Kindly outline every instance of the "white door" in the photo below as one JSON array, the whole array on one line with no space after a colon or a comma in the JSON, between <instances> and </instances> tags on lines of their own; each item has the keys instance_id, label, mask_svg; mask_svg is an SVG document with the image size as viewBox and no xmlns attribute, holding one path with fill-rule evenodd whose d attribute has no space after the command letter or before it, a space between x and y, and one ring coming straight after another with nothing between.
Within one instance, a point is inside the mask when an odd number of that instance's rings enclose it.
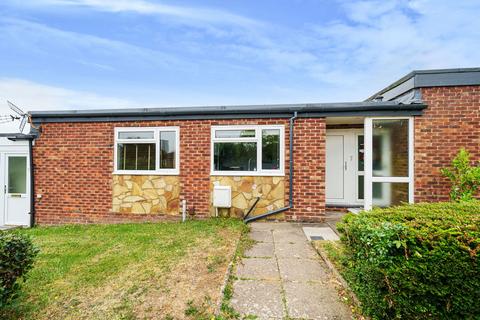
<instances>
[{"instance_id":1,"label":"white door","mask_svg":"<svg viewBox=\"0 0 480 320\"><path fill-rule=\"evenodd\" d=\"M329 202L342 202L345 200L344 179L344 135L327 135L326 142L326 197Z\"/></svg>"},{"instance_id":2,"label":"white door","mask_svg":"<svg viewBox=\"0 0 480 320\"><path fill-rule=\"evenodd\" d=\"M360 171L358 165L359 160L358 155L360 146L357 142L359 135L363 134L363 130L327 130L326 145L326 203L332 205L350 205L355 206L363 203L363 197L360 197L361 188L358 189L359 175L363 175L363 167Z\"/></svg>"},{"instance_id":3,"label":"white door","mask_svg":"<svg viewBox=\"0 0 480 320\"><path fill-rule=\"evenodd\" d=\"M29 213L30 209L29 188L29 173L28 154L6 154L5 158L6 160L4 192L5 194L5 203L4 207L5 211L5 225L29 225L30 221L30 217Z\"/></svg>"}]
</instances>

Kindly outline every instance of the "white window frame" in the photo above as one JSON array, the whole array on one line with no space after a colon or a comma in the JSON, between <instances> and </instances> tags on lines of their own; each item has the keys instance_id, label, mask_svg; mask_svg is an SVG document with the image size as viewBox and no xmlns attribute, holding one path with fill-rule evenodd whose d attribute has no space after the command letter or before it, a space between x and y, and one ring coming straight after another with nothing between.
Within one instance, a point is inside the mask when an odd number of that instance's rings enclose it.
<instances>
[{"instance_id":1,"label":"white window frame","mask_svg":"<svg viewBox=\"0 0 480 320\"><path fill-rule=\"evenodd\" d=\"M180 131L179 127L116 127L114 130L114 169L113 174L136 175L179 175L180 159ZM155 161L155 170L118 170L118 159L117 155L119 143L129 143L133 144L150 143L155 143L156 154ZM175 156L175 169L163 169L159 168L160 164L160 132L171 132L175 132L176 145ZM119 132L149 132L153 131L154 135L153 139L119 139Z\"/></svg>"},{"instance_id":2,"label":"white window frame","mask_svg":"<svg viewBox=\"0 0 480 320\"><path fill-rule=\"evenodd\" d=\"M214 176L285 176L285 127L282 125L229 125L227 126L211 126L211 175ZM214 144L217 142L257 142L257 171L216 171L214 165ZM279 130L280 134L280 165L278 170L264 170L261 168L262 164L262 130L266 129ZM235 138L216 138L215 132L220 130L255 130L255 137Z\"/></svg>"},{"instance_id":3,"label":"white window frame","mask_svg":"<svg viewBox=\"0 0 480 320\"><path fill-rule=\"evenodd\" d=\"M364 165L364 209L369 211L372 207L372 183L377 182L404 183L408 183L409 188L408 203L414 203L414 117L387 117L366 117L364 124L364 144L365 148ZM373 144L372 140L373 132L373 120L400 120L403 119L409 120L408 137L408 162L409 168L407 177L374 177L372 168Z\"/></svg>"}]
</instances>

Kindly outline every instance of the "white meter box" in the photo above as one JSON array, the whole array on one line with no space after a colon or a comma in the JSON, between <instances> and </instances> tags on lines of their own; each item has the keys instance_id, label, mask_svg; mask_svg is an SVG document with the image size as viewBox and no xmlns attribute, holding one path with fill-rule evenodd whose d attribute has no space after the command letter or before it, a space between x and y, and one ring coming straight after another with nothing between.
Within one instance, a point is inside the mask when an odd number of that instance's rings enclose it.
<instances>
[{"instance_id":1,"label":"white meter box","mask_svg":"<svg viewBox=\"0 0 480 320\"><path fill-rule=\"evenodd\" d=\"M213 205L214 207L223 208L230 208L231 206L231 187L229 186L214 186L213 195Z\"/></svg>"}]
</instances>

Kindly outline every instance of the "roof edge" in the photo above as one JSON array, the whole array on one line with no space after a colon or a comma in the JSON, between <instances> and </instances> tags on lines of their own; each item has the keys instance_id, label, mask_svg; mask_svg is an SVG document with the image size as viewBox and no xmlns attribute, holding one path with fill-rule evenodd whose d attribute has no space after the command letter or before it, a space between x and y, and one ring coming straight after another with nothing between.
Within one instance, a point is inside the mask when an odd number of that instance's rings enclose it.
<instances>
[{"instance_id":1,"label":"roof edge","mask_svg":"<svg viewBox=\"0 0 480 320\"><path fill-rule=\"evenodd\" d=\"M406 82L412 78L415 78L420 75L440 75L457 74L474 73L478 73L478 81L472 82L479 85L480 85L480 67L474 67L472 68L461 68L439 69L414 70L402 77L388 86L380 90L366 99L365 101L371 101L389 91L401 85ZM450 83L452 84L441 83L437 83L434 81L429 81L419 82L414 80L413 87L412 85L410 89L433 86L445 86L466 85L473 84L469 82L459 81L456 79L452 78L454 77L450 77L452 81ZM400 95L408 91L404 91L399 94Z\"/></svg>"},{"instance_id":2,"label":"roof edge","mask_svg":"<svg viewBox=\"0 0 480 320\"><path fill-rule=\"evenodd\" d=\"M220 119L259 118L282 118L289 117L296 111L300 116L325 117L334 114L338 116L367 113L369 114L390 112L394 113L420 111L424 109L426 105L418 103L414 104L403 104L395 101L377 102L368 101L369 102L313 104L275 105L225 106L170 108L113 109L89 110L45 111L40 111L30 112L33 123L37 124L49 122L83 122L153 120L167 120L177 119L182 120L205 119Z\"/></svg>"},{"instance_id":3,"label":"roof edge","mask_svg":"<svg viewBox=\"0 0 480 320\"><path fill-rule=\"evenodd\" d=\"M0 137L2 137L13 140L28 140L35 139L36 136L32 134L14 133L0 133Z\"/></svg>"}]
</instances>

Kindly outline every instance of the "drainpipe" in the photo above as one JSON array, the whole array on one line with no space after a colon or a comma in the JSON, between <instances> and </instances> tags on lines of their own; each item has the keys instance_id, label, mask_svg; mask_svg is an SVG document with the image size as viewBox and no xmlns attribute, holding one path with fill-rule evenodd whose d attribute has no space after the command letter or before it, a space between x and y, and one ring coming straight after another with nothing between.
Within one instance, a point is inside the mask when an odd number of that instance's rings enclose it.
<instances>
[{"instance_id":1,"label":"drainpipe","mask_svg":"<svg viewBox=\"0 0 480 320\"><path fill-rule=\"evenodd\" d=\"M35 195L34 188L34 175L33 154L33 138L31 138L27 141L29 141L29 153L30 175L30 227L34 227L35 223L35 200L34 193Z\"/></svg>"},{"instance_id":2,"label":"drainpipe","mask_svg":"<svg viewBox=\"0 0 480 320\"><path fill-rule=\"evenodd\" d=\"M247 223L272 215L280 213L288 210L293 208L293 167L294 163L293 158L294 128L294 121L297 117L297 112L295 111L293 116L289 120L289 199L288 206L267 212L263 214L249 217L244 219L244 222Z\"/></svg>"}]
</instances>

